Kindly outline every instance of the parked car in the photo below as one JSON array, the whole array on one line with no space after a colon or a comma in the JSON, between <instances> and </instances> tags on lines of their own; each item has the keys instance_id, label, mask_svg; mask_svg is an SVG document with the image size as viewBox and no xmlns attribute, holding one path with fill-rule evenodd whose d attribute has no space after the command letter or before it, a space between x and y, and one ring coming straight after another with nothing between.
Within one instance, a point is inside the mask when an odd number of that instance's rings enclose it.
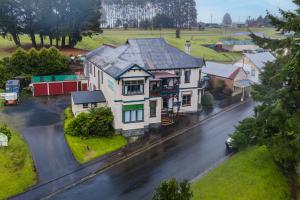
<instances>
[{"instance_id":1,"label":"parked car","mask_svg":"<svg viewBox=\"0 0 300 200\"><path fill-rule=\"evenodd\" d=\"M233 148L233 139L231 137L227 137L229 138L225 141L226 149L228 150L232 150Z\"/></svg>"}]
</instances>

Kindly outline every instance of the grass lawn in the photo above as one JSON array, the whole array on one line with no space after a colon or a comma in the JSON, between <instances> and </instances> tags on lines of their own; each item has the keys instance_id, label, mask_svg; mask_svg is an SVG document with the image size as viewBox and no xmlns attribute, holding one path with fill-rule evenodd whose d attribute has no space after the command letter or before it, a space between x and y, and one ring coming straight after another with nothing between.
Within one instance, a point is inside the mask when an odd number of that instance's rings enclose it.
<instances>
[{"instance_id":1,"label":"grass lawn","mask_svg":"<svg viewBox=\"0 0 300 200\"><path fill-rule=\"evenodd\" d=\"M131 29L127 30L119 29L113 29L109 30L105 29L103 34L92 36L94 37L84 37L82 41L77 44L76 48L87 50L92 50L99 47L104 43L108 43L116 45L120 45L124 43L128 38L153 38L162 37L166 39L170 44L184 51L184 45L186 40L191 40L192 45L192 49L191 54L196 57L200 57L207 60L225 62L232 62L236 61L241 58L242 54L241 53L221 52L214 51L214 50L204 46L204 45L216 43L220 40L227 38L236 39L250 39L246 36L234 36L233 34L237 32L245 32L249 30L245 29L230 29L230 30L209 28L204 31L192 30L182 30L180 39L175 38L175 29L165 29L161 31L157 30L143 30ZM0 38L0 58L10 55L12 50L14 50L14 44L12 40ZM256 32L263 32L271 36L275 35L275 29L271 28L256 28L251 31ZM27 36L21 35L21 41L24 46L30 44L30 40ZM46 38L45 44L50 43ZM38 37L36 41L39 41Z\"/></svg>"},{"instance_id":2,"label":"grass lawn","mask_svg":"<svg viewBox=\"0 0 300 200\"><path fill-rule=\"evenodd\" d=\"M0 147L0 200L5 199L13 195L15 195L24 191L29 187L37 183L37 179L36 174L34 170L33 163L27 145L19 134L13 132L11 141L9 143L9 147Z\"/></svg>"},{"instance_id":3,"label":"grass lawn","mask_svg":"<svg viewBox=\"0 0 300 200\"><path fill-rule=\"evenodd\" d=\"M117 150L123 147L127 144L127 140L122 136L120 135L116 135L111 138L94 138L82 139L78 137L67 135L66 134L66 138L70 148L72 150L73 154L78 161L78 162L83 163L90 161L96 158L112 152Z\"/></svg>"},{"instance_id":4,"label":"grass lawn","mask_svg":"<svg viewBox=\"0 0 300 200\"><path fill-rule=\"evenodd\" d=\"M287 180L274 163L269 152L263 147L258 148L251 148L245 151L238 153L215 169L207 175L203 177L192 185L192 188L195 200L290 200L290 192Z\"/></svg>"}]
</instances>

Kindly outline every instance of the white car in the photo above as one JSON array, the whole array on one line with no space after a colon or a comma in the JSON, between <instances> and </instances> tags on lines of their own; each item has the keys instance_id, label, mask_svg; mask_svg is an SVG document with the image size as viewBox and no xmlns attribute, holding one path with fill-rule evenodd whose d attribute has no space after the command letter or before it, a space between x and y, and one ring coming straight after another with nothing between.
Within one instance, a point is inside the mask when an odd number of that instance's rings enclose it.
<instances>
[{"instance_id":1,"label":"white car","mask_svg":"<svg viewBox=\"0 0 300 200\"><path fill-rule=\"evenodd\" d=\"M233 140L230 136L225 142L226 147L228 150L233 149L233 143L232 145Z\"/></svg>"}]
</instances>

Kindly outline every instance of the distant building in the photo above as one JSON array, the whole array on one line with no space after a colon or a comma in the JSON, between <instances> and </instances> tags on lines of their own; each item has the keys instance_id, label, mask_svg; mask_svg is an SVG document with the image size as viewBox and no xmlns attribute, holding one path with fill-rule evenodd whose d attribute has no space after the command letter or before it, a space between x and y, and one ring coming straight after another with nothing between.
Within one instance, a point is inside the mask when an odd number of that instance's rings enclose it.
<instances>
[{"instance_id":1,"label":"distant building","mask_svg":"<svg viewBox=\"0 0 300 200\"><path fill-rule=\"evenodd\" d=\"M225 40L218 42L216 45L220 47L222 47L222 49L232 52L238 52L251 51L255 50L259 48L255 43L249 40Z\"/></svg>"},{"instance_id":2,"label":"distant building","mask_svg":"<svg viewBox=\"0 0 300 200\"><path fill-rule=\"evenodd\" d=\"M269 52L254 52L252 53L245 53L243 58L241 60L234 64L237 67L241 67L246 71L248 79L258 84L260 83L260 74L263 70L267 62L274 62L276 59L273 54L272 54Z\"/></svg>"},{"instance_id":3,"label":"distant building","mask_svg":"<svg viewBox=\"0 0 300 200\"><path fill-rule=\"evenodd\" d=\"M233 93L233 95L239 94L243 92L243 90L251 86L252 82L251 81L247 79L247 75L243 68L235 66L232 64L226 64L211 62L206 62L206 66L201 70L203 74L208 76L210 83L213 88L219 87L218 86L222 80L225 84L225 88L230 89Z\"/></svg>"}]
</instances>

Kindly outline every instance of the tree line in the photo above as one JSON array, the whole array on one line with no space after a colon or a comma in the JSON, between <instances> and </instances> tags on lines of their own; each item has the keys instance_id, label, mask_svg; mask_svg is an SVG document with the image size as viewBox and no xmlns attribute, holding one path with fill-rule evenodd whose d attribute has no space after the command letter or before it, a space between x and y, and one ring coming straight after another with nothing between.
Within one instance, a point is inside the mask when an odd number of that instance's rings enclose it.
<instances>
[{"instance_id":1,"label":"tree line","mask_svg":"<svg viewBox=\"0 0 300 200\"><path fill-rule=\"evenodd\" d=\"M158 0L103 0L103 14L101 24L109 28L119 27L142 28L185 28L189 28L197 25L197 15L196 4L195 0L162 0L164 1Z\"/></svg>"},{"instance_id":2,"label":"tree line","mask_svg":"<svg viewBox=\"0 0 300 200\"><path fill-rule=\"evenodd\" d=\"M82 35L90 35L93 31L98 32L100 31L101 4L100 0L84 0L86 1L78 0L0 0L0 32L3 37L11 37L17 46L21 46L20 35L22 34L26 34L30 37L33 47L37 47L37 41L36 37L38 36L40 40L40 46L44 46L44 39L48 36L50 45L54 45L64 47L66 46L73 47L82 39Z\"/></svg>"}]
</instances>

